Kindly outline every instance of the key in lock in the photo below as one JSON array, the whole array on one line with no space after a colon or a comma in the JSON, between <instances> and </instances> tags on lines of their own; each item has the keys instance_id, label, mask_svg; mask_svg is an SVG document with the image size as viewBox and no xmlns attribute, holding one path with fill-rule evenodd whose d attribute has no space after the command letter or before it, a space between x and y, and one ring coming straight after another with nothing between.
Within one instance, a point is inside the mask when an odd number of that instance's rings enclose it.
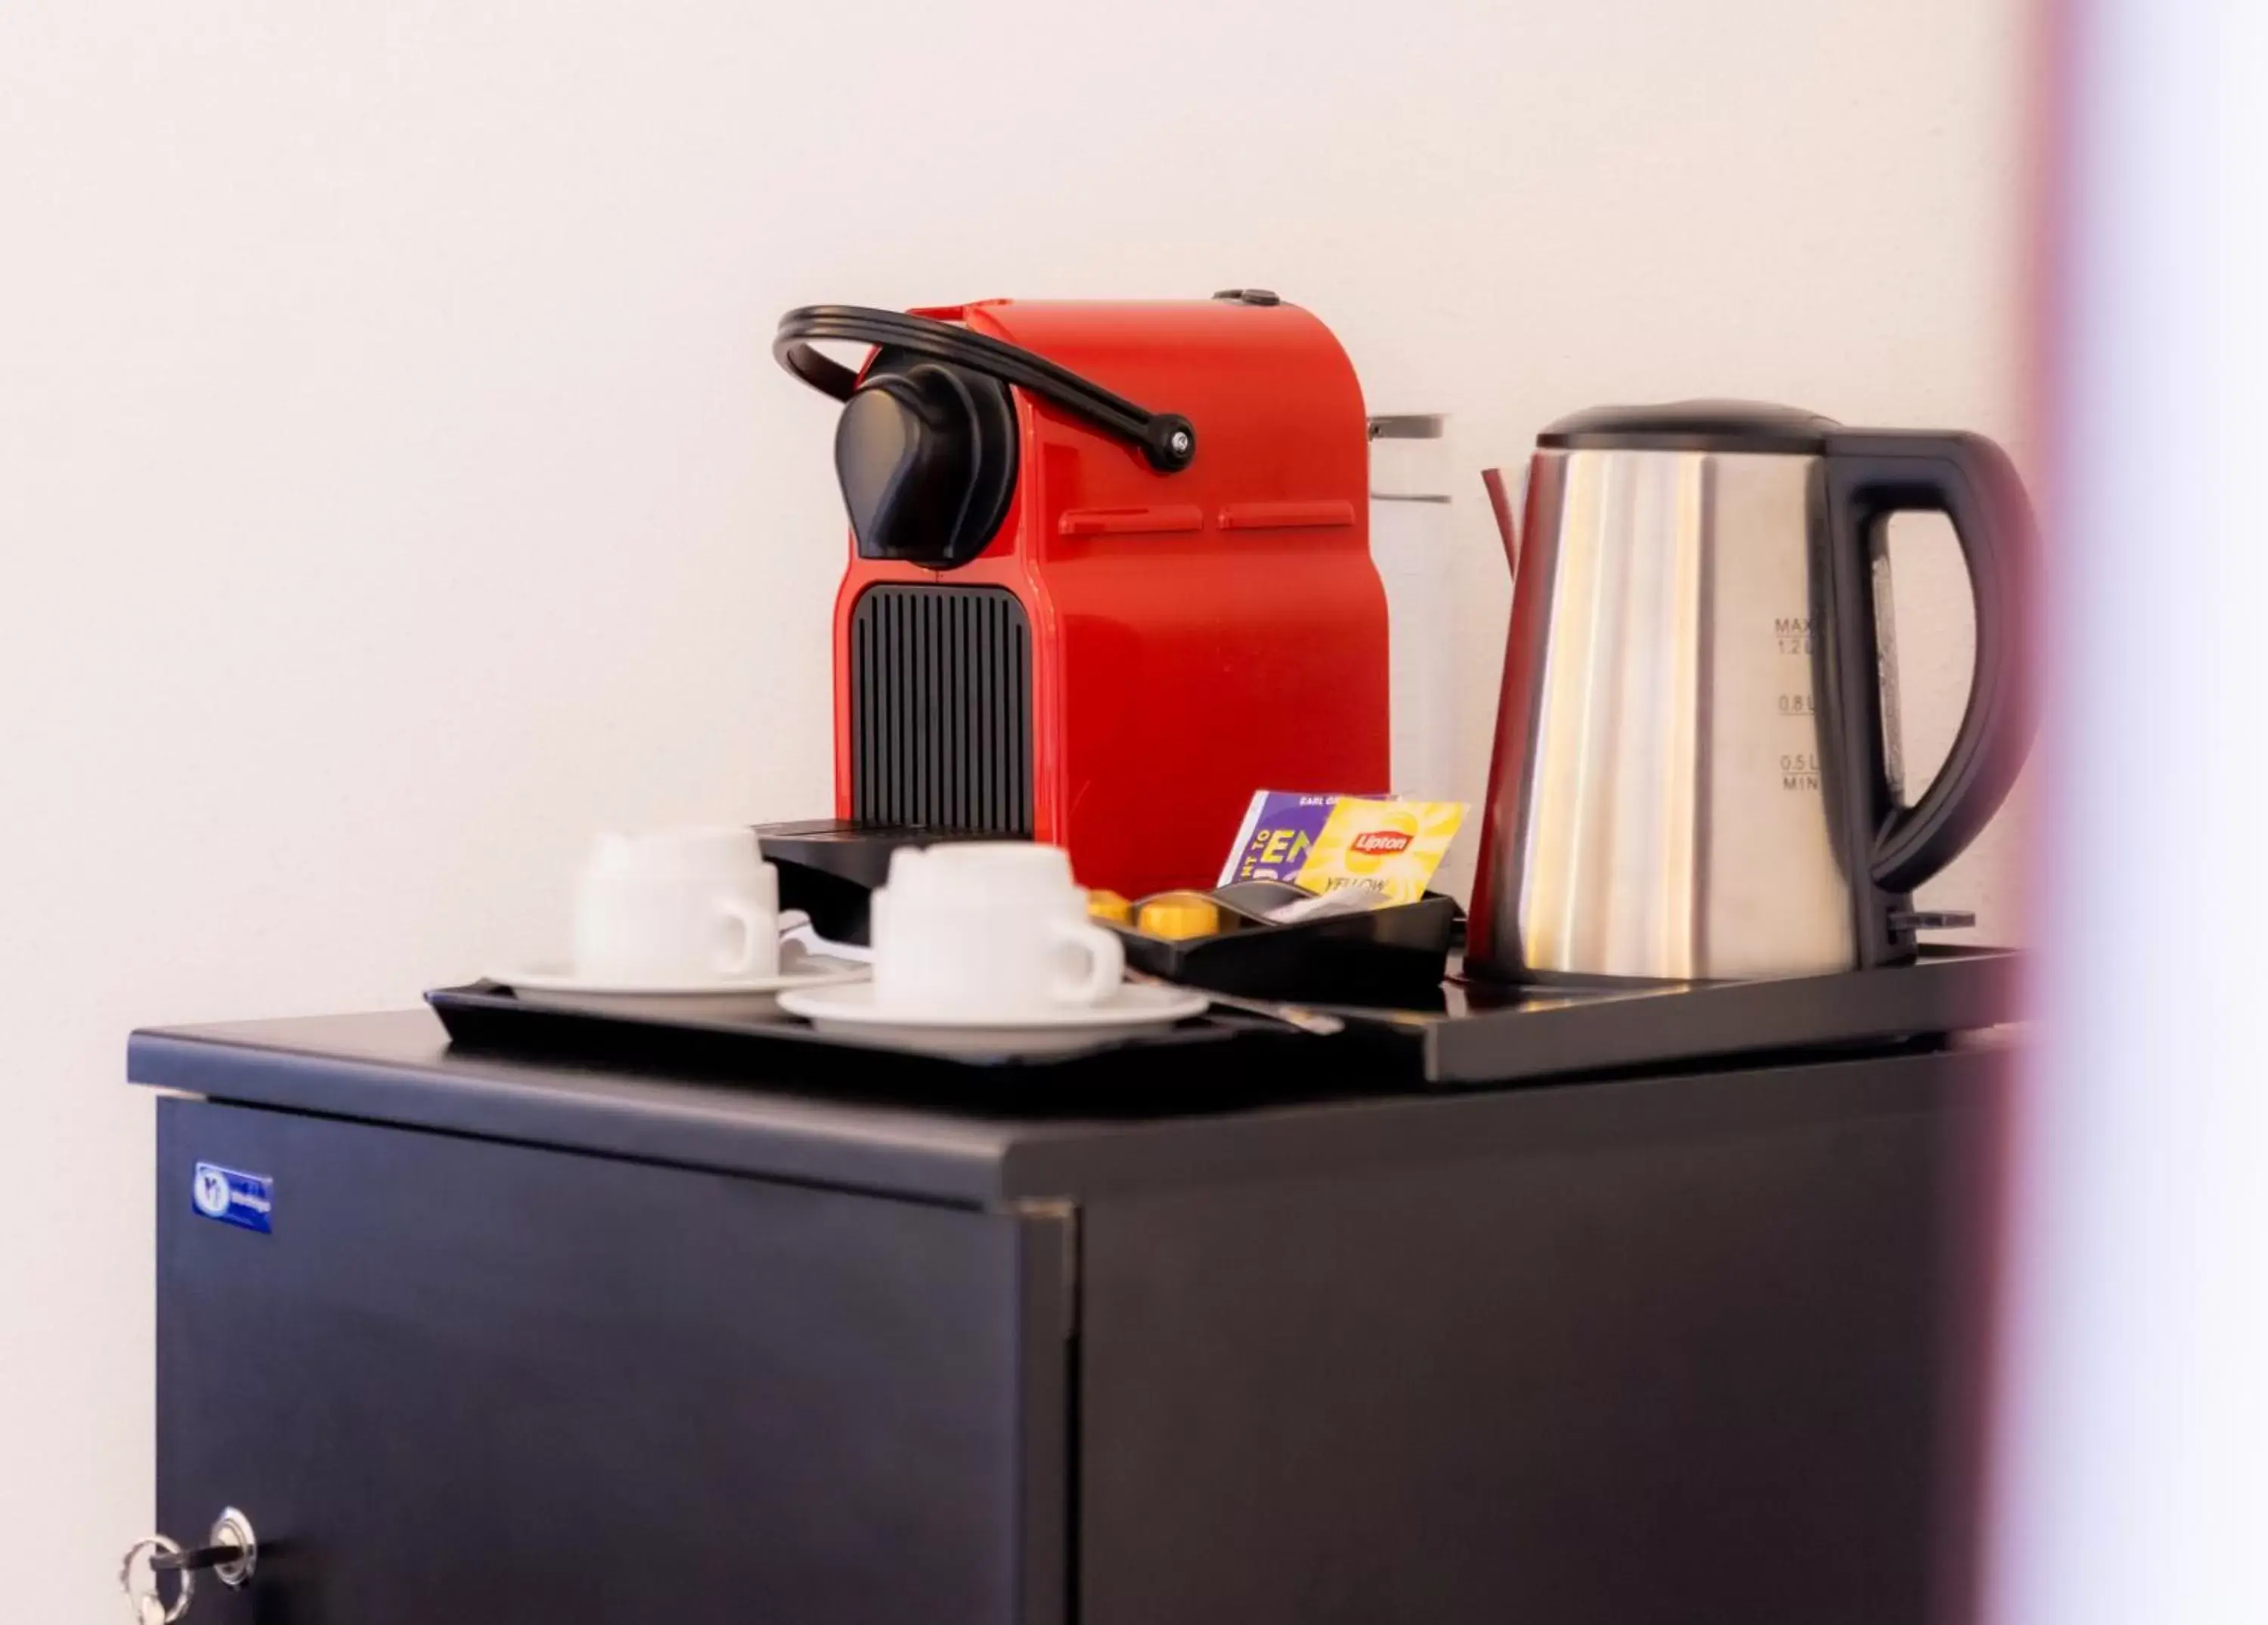
<instances>
[{"instance_id":1,"label":"key in lock","mask_svg":"<svg viewBox=\"0 0 2268 1625\"><path fill-rule=\"evenodd\" d=\"M120 1580L138 1625L168 1625L185 1617L194 1602L196 1574L208 1569L225 1585L235 1589L247 1584L254 1572L258 1551L257 1540L248 1518L236 1508L225 1508L210 1529L205 1547L186 1550L176 1541L161 1533L144 1538L129 1548L122 1562ZM165 1600L163 1578L169 1572L178 1577L178 1588L170 1605Z\"/></svg>"}]
</instances>

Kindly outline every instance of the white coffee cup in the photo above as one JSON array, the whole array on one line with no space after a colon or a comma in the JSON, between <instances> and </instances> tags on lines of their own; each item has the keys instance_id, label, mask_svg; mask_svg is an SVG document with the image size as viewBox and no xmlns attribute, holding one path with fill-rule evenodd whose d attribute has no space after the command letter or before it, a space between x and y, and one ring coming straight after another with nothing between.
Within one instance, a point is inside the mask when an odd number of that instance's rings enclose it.
<instances>
[{"instance_id":1,"label":"white coffee cup","mask_svg":"<svg viewBox=\"0 0 2268 1625\"><path fill-rule=\"evenodd\" d=\"M1073 881L1068 856L1061 848L1029 842L953 842L924 849L901 849L893 855L887 884L873 894L871 919L876 1006L888 1011L1006 1023L1043 1019L1066 1010L1091 1006L1110 996L1123 979L1123 951L1116 935L1088 919L1085 893Z\"/></svg>"},{"instance_id":2,"label":"white coffee cup","mask_svg":"<svg viewBox=\"0 0 2268 1625\"><path fill-rule=\"evenodd\" d=\"M755 832L744 826L668 829L600 836L578 878L573 918L574 972L578 977L656 986L696 986L776 976L779 965L777 872L762 856Z\"/></svg>"}]
</instances>

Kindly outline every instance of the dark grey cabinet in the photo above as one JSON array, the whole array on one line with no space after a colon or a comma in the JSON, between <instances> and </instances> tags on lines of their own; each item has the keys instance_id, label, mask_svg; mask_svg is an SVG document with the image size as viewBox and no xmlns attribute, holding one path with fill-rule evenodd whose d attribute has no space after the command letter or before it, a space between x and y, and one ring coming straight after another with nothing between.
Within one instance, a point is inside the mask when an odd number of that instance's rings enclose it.
<instances>
[{"instance_id":1,"label":"dark grey cabinet","mask_svg":"<svg viewBox=\"0 0 2268 1625\"><path fill-rule=\"evenodd\" d=\"M158 1164L158 1506L162 1528L186 1540L232 1504L253 1518L263 1550L246 1590L202 1585L188 1625L536 1625L600 1621L1238 1625L1280 1621L1913 1621L1961 1618L1970 1568L1991 1151L2005 1051L1858 1055L1488 1094L1360 1099L1159 1118L984 1115L453 1055L423 1014L138 1034L133 1075L190 1094L161 1102ZM267 1233L211 1220L192 1200L200 1163L264 1176L273 1195Z\"/></svg>"},{"instance_id":2,"label":"dark grey cabinet","mask_svg":"<svg viewBox=\"0 0 2268 1625\"><path fill-rule=\"evenodd\" d=\"M241 1504L272 1546L243 1598L207 1585L192 1619L304 1617L333 1625L452 1620L746 1621L782 1597L807 1621L1060 1620L1062 1466L1065 1425L1064 1219L968 1210L275 1111L166 1099L160 1129L159 1455L165 1527L196 1531L225 1504ZM188 1195L198 1162L258 1173L273 1182L273 1228L265 1234L205 1220Z\"/></svg>"}]
</instances>

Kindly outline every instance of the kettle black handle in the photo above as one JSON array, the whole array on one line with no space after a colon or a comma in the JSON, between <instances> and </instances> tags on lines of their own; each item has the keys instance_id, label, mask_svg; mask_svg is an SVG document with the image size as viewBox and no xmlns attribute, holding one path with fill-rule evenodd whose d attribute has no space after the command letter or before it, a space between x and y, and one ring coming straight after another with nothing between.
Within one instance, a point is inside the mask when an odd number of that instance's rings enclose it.
<instances>
[{"instance_id":1,"label":"kettle black handle","mask_svg":"<svg viewBox=\"0 0 2268 1625\"><path fill-rule=\"evenodd\" d=\"M1154 413L1028 350L936 319L877 308L832 305L797 308L780 319L772 355L787 371L823 393L847 401L857 386L858 373L818 352L810 341L840 341L894 347L986 375L1031 392L1106 432L1132 444L1160 472L1178 472L1194 460L1195 431L1188 418L1174 413Z\"/></svg>"},{"instance_id":2,"label":"kettle black handle","mask_svg":"<svg viewBox=\"0 0 2268 1625\"><path fill-rule=\"evenodd\" d=\"M2008 793L2029 751L2032 727L2025 695L2028 663L2025 580L2036 543L2033 516L2020 478L2006 453L1988 438L1963 433L1835 430L1826 437L1825 471L1830 522L1837 559L1840 678L1850 695L1869 696L1862 712L1877 717L1860 746L1873 753L1882 749L1878 710L1881 676L1871 592L1872 561L1884 542L1881 529L1895 512L1939 512L1949 518L1963 555L1975 606L1975 659L1969 702L1946 761L1925 792L1911 805L1881 807L1867 864L1874 883L1886 893L1904 894L1940 871L1973 840ZM1887 776L1879 769L1867 776L1888 804Z\"/></svg>"}]
</instances>

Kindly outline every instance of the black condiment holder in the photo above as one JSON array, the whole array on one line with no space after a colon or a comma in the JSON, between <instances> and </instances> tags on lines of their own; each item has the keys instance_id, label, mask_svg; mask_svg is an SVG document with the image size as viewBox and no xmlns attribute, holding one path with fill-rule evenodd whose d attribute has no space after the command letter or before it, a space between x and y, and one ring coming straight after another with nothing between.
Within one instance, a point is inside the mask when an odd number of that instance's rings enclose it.
<instances>
[{"instance_id":1,"label":"black condiment holder","mask_svg":"<svg viewBox=\"0 0 2268 1625\"><path fill-rule=\"evenodd\" d=\"M1414 902L1330 913L1285 922L1269 919L1269 911L1307 897L1297 888L1271 882L1242 882L1193 894L1211 900L1221 914L1224 930L1177 940L1125 927L1116 927L1130 967L1182 985L1247 997L1314 1003L1393 1004L1430 1001L1444 977L1462 912L1453 898L1430 893Z\"/></svg>"},{"instance_id":2,"label":"black condiment holder","mask_svg":"<svg viewBox=\"0 0 2268 1625\"><path fill-rule=\"evenodd\" d=\"M1174 940L1130 929L1120 930L1128 963L1135 970L1182 985L1242 996L1291 1001L1382 1004L1432 998L1444 975L1463 915L1453 898L1431 893L1415 902L1278 923L1264 917L1268 910L1308 895L1288 884L1240 882L1198 893L1215 902L1227 929L1200 938ZM807 913L821 937L860 946L868 944L871 894L886 881L891 857L899 847L998 837L836 820L758 826L759 845L778 871L781 907Z\"/></svg>"}]
</instances>

